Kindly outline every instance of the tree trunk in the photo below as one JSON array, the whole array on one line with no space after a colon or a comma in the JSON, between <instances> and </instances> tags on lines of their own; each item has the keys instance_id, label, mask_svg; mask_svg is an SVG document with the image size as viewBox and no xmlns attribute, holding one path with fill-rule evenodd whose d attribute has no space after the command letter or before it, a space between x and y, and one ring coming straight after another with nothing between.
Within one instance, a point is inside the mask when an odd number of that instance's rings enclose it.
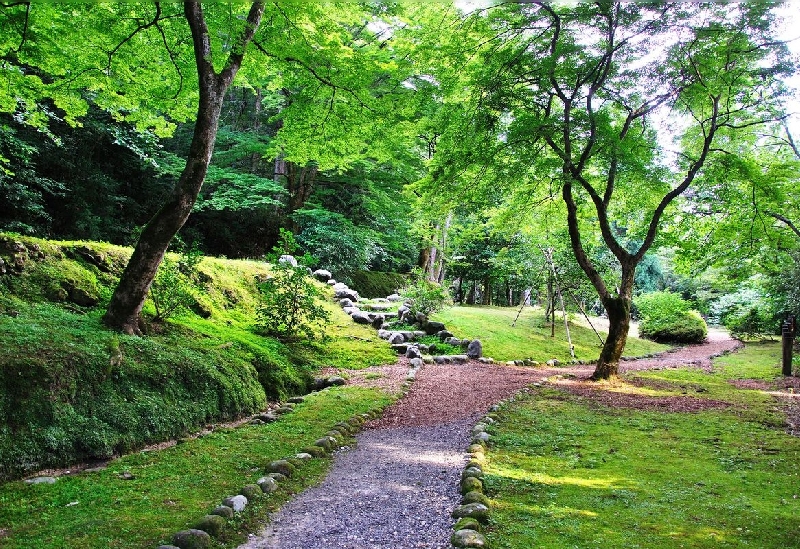
<instances>
[{"instance_id":1,"label":"tree trunk","mask_svg":"<svg viewBox=\"0 0 800 549\"><path fill-rule=\"evenodd\" d=\"M259 26L264 7L260 2L253 3L247 18L247 23L240 37L241 42L233 48L221 73L217 74L213 67L211 56L211 41L200 3L194 2L184 2L184 13L191 29L199 80L199 99L197 119L186 165L170 197L145 227L115 290L103 319L108 327L133 335L141 335L140 320L141 311L153 280L170 242L187 220L202 186L212 155L224 96L241 64L245 48Z\"/></svg>"},{"instance_id":2,"label":"tree trunk","mask_svg":"<svg viewBox=\"0 0 800 549\"><path fill-rule=\"evenodd\" d=\"M631 300L628 296L603 299L603 304L607 312L609 321L609 332L604 344L595 370L591 378L592 380L608 379L617 375L619 363L626 344L630 325L630 316Z\"/></svg>"}]
</instances>

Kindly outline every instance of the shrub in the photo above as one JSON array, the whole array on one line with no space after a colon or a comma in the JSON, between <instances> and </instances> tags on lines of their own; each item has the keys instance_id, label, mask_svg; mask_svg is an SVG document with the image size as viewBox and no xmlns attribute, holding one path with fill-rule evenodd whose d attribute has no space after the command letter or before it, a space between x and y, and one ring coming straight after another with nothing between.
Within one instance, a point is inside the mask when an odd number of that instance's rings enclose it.
<instances>
[{"instance_id":1,"label":"shrub","mask_svg":"<svg viewBox=\"0 0 800 549\"><path fill-rule=\"evenodd\" d=\"M635 299L635 304L639 312L639 332L641 336L659 342L692 343L703 341L707 335L707 325L698 312L690 310L690 304L677 294L665 291L645 294Z\"/></svg>"},{"instance_id":2,"label":"shrub","mask_svg":"<svg viewBox=\"0 0 800 549\"><path fill-rule=\"evenodd\" d=\"M757 335L774 333L780 327L780 321L775 313L773 305L758 290L751 288L742 288L734 293L722 296L712 304L709 317L712 322L717 322L725 326L736 336L752 337Z\"/></svg>"},{"instance_id":3,"label":"shrub","mask_svg":"<svg viewBox=\"0 0 800 549\"><path fill-rule=\"evenodd\" d=\"M191 248L181 254L180 259L176 261L169 256L165 256L159 267L150 289L148 296L156 309L155 321L163 321L171 316L185 312L195 305L194 293L198 274L198 267L203 255L195 248Z\"/></svg>"},{"instance_id":4,"label":"shrub","mask_svg":"<svg viewBox=\"0 0 800 549\"><path fill-rule=\"evenodd\" d=\"M412 302L412 311L416 313L421 313L425 315L430 315L447 307L452 305L452 301L446 289L439 284L428 280L421 271L415 270L412 274L412 284L402 289L399 293Z\"/></svg>"},{"instance_id":5,"label":"shrub","mask_svg":"<svg viewBox=\"0 0 800 549\"><path fill-rule=\"evenodd\" d=\"M309 276L306 267L293 267L287 263L278 263L272 276L258 285L263 297L263 302L258 312L258 324L263 333L281 339L294 339L301 335L311 338L315 337L319 323L328 321L330 315L318 301L324 298L322 290Z\"/></svg>"}]
</instances>

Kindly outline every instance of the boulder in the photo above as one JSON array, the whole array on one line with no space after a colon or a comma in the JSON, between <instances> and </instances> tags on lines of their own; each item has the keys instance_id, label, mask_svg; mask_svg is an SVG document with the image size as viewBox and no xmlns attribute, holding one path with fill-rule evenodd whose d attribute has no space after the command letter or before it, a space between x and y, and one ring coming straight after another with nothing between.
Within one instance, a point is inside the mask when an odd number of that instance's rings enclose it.
<instances>
[{"instance_id":1,"label":"boulder","mask_svg":"<svg viewBox=\"0 0 800 549\"><path fill-rule=\"evenodd\" d=\"M428 322L428 316L423 313L417 312L415 315L415 319L417 323L418 323L422 326Z\"/></svg>"},{"instance_id":2,"label":"boulder","mask_svg":"<svg viewBox=\"0 0 800 549\"><path fill-rule=\"evenodd\" d=\"M447 330L441 330L435 334L440 340L444 342L446 339L454 337L453 333Z\"/></svg>"},{"instance_id":3,"label":"boulder","mask_svg":"<svg viewBox=\"0 0 800 549\"><path fill-rule=\"evenodd\" d=\"M279 473L287 477L291 477L293 472L295 471L295 466L286 460L276 460L269 463L265 468L267 473Z\"/></svg>"},{"instance_id":4,"label":"boulder","mask_svg":"<svg viewBox=\"0 0 800 549\"><path fill-rule=\"evenodd\" d=\"M371 320L371 325L376 329L381 329L384 324L385 320L385 316L382 314L370 314Z\"/></svg>"},{"instance_id":5,"label":"boulder","mask_svg":"<svg viewBox=\"0 0 800 549\"><path fill-rule=\"evenodd\" d=\"M361 311L357 311L359 312L354 312L351 316L352 320L358 324L369 325L372 323L372 319L369 314Z\"/></svg>"},{"instance_id":6,"label":"boulder","mask_svg":"<svg viewBox=\"0 0 800 549\"><path fill-rule=\"evenodd\" d=\"M226 525L226 519L217 514L210 514L205 516L196 523L194 527L195 529L204 531L214 538L219 537Z\"/></svg>"},{"instance_id":7,"label":"boulder","mask_svg":"<svg viewBox=\"0 0 800 549\"><path fill-rule=\"evenodd\" d=\"M476 503L480 503L488 506L489 502L488 498L480 491L470 491L463 496L462 500L462 504Z\"/></svg>"},{"instance_id":8,"label":"boulder","mask_svg":"<svg viewBox=\"0 0 800 549\"><path fill-rule=\"evenodd\" d=\"M472 529L461 529L454 532L451 538L451 543L454 547L459 549L480 548L489 548L488 542L482 534Z\"/></svg>"},{"instance_id":9,"label":"boulder","mask_svg":"<svg viewBox=\"0 0 800 549\"><path fill-rule=\"evenodd\" d=\"M354 306L351 306L343 307L343 311L347 314L352 316L353 315L362 311L357 307L353 305Z\"/></svg>"},{"instance_id":10,"label":"boulder","mask_svg":"<svg viewBox=\"0 0 800 549\"><path fill-rule=\"evenodd\" d=\"M467 517L462 518L457 520L453 527L453 530L460 530L465 529L477 531L481 531L481 526L479 522L475 519Z\"/></svg>"},{"instance_id":11,"label":"boulder","mask_svg":"<svg viewBox=\"0 0 800 549\"><path fill-rule=\"evenodd\" d=\"M389 343L393 345L403 344L406 340L404 336L401 333L397 332L392 332L388 339Z\"/></svg>"},{"instance_id":12,"label":"boulder","mask_svg":"<svg viewBox=\"0 0 800 549\"><path fill-rule=\"evenodd\" d=\"M458 364L464 364L468 362L469 358L465 355L452 355L451 359L453 363Z\"/></svg>"},{"instance_id":13,"label":"boulder","mask_svg":"<svg viewBox=\"0 0 800 549\"><path fill-rule=\"evenodd\" d=\"M334 297L337 299L349 299L355 303L359 301L359 297L358 293L353 290L349 289L340 289L335 291Z\"/></svg>"},{"instance_id":14,"label":"boulder","mask_svg":"<svg viewBox=\"0 0 800 549\"><path fill-rule=\"evenodd\" d=\"M313 277L322 282L326 282L332 278L332 274L328 271L323 269L316 269L312 274Z\"/></svg>"},{"instance_id":15,"label":"boulder","mask_svg":"<svg viewBox=\"0 0 800 549\"><path fill-rule=\"evenodd\" d=\"M341 386L346 384L346 380L340 376L330 376L327 380L328 384L331 386Z\"/></svg>"},{"instance_id":16,"label":"boulder","mask_svg":"<svg viewBox=\"0 0 800 549\"><path fill-rule=\"evenodd\" d=\"M403 305L398 308L398 318L401 322L406 320L406 316L409 314L410 310L408 307Z\"/></svg>"},{"instance_id":17,"label":"boulder","mask_svg":"<svg viewBox=\"0 0 800 549\"><path fill-rule=\"evenodd\" d=\"M462 473L462 479L473 477L478 479L482 479L484 475L483 471L477 467L467 467Z\"/></svg>"},{"instance_id":18,"label":"boulder","mask_svg":"<svg viewBox=\"0 0 800 549\"><path fill-rule=\"evenodd\" d=\"M562 364L561 363L559 360L555 359L551 359L546 362L547 366L552 367L558 367Z\"/></svg>"},{"instance_id":19,"label":"boulder","mask_svg":"<svg viewBox=\"0 0 800 549\"><path fill-rule=\"evenodd\" d=\"M489 510L486 505L479 503L471 503L456 507L452 513L453 518L459 519L465 517L473 518L482 523L486 523L488 519Z\"/></svg>"},{"instance_id":20,"label":"boulder","mask_svg":"<svg viewBox=\"0 0 800 549\"><path fill-rule=\"evenodd\" d=\"M339 301L340 306L343 308L354 307L354 306L353 302L349 299L348 298L344 298Z\"/></svg>"},{"instance_id":21,"label":"boulder","mask_svg":"<svg viewBox=\"0 0 800 549\"><path fill-rule=\"evenodd\" d=\"M244 510L248 503L248 501L246 497L242 495L236 495L224 499L221 504L231 508L235 512L240 512Z\"/></svg>"},{"instance_id":22,"label":"boulder","mask_svg":"<svg viewBox=\"0 0 800 549\"><path fill-rule=\"evenodd\" d=\"M291 255L281 255L278 260L278 264L286 264L292 267L298 267L298 263L295 257Z\"/></svg>"},{"instance_id":23,"label":"boulder","mask_svg":"<svg viewBox=\"0 0 800 549\"><path fill-rule=\"evenodd\" d=\"M392 347L395 351L397 353L403 355L405 355L408 349L409 345L404 343L400 344L393 344Z\"/></svg>"},{"instance_id":24,"label":"boulder","mask_svg":"<svg viewBox=\"0 0 800 549\"><path fill-rule=\"evenodd\" d=\"M390 302L398 302L403 300L403 297L396 293L389 295L386 299Z\"/></svg>"},{"instance_id":25,"label":"boulder","mask_svg":"<svg viewBox=\"0 0 800 549\"><path fill-rule=\"evenodd\" d=\"M409 346L406 352L405 356L410 359L420 359L422 355L421 355L419 347L415 345L411 345L413 346Z\"/></svg>"},{"instance_id":26,"label":"boulder","mask_svg":"<svg viewBox=\"0 0 800 549\"><path fill-rule=\"evenodd\" d=\"M481 481L477 478L473 477L466 477L462 479L460 485L462 494L466 494L472 491L476 491L483 492L483 485Z\"/></svg>"},{"instance_id":27,"label":"boulder","mask_svg":"<svg viewBox=\"0 0 800 549\"><path fill-rule=\"evenodd\" d=\"M264 493L262 489L258 484L249 484L242 487L240 494L246 497L249 501L253 500Z\"/></svg>"},{"instance_id":28,"label":"boulder","mask_svg":"<svg viewBox=\"0 0 800 549\"><path fill-rule=\"evenodd\" d=\"M218 515L226 519L234 518L234 512L232 508L224 505L220 505L213 510L210 514L214 515Z\"/></svg>"},{"instance_id":29,"label":"boulder","mask_svg":"<svg viewBox=\"0 0 800 549\"><path fill-rule=\"evenodd\" d=\"M389 340L390 338L393 334L394 333L388 330L383 329L379 330L378 330L377 334L380 339Z\"/></svg>"},{"instance_id":30,"label":"boulder","mask_svg":"<svg viewBox=\"0 0 800 549\"><path fill-rule=\"evenodd\" d=\"M212 539L208 533L202 530L196 529L191 529L177 532L173 537L172 544L182 549L205 549L211 547Z\"/></svg>"},{"instance_id":31,"label":"boulder","mask_svg":"<svg viewBox=\"0 0 800 549\"><path fill-rule=\"evenodd\" d=\"M445 326L443 323L434 321L427 321L421 324L421 328L425 331L426 335L434 335L441 331L445 330Z\"/></svg>"},{"instance_id":32,"label":"boulder","mask_svg":"<svg viewBox=\"0 0 800 549\"><path fill-rule=\"evenodd\" d=\"M409 362L411 367L414 369L418 369L419 368L423 365L423 361L422 358L412 358Z\"/></svg>"},{"instance_id":33,"label":"boulder","mask_svg":"<svg viewBox=\"0 0 800 549\"><path fill-rule=\"evenodd\" d=\"M482 357L482 345L481 341L476 339L468 343L466 355L471 359L477 359Z\"/></svg>"}]
</instances>

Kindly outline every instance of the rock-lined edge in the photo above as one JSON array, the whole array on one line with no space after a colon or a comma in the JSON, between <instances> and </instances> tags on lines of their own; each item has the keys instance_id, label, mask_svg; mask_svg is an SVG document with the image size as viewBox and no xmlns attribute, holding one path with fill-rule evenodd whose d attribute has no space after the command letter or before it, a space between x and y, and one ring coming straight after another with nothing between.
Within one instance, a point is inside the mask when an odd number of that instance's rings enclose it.
<instances>
[{"instance_id":1,"label":"rock-lined edge","mask_svg":"<svg viewBox=\"0 0 800 549\"><path fill-rule=\"evenodd\" d=\"M238 493L224 498L217 507L193 523L191 528L177 532L172 537L172 545L159 545L157 549L205 549L212 546L212 539L220 536L228 525L228 521L238 513L243 512L252 501L268 496L279 489L280 485L290 477L309 460L326 457L346 446L349 439L359 432L368 420L377 419L382 413L381 409L352 416L348 420L338 422L322 437L309 446L304 448L297 454L267 463L264 468L266 474L255 482L244 485ZM289 404L298 404L302 402L302 397L294 397ZM287 409L282 413L290 413L295 406L284 405ZM270 421L277 421L280 417L276 417Z\"/></svg>"},{"instance_id":2,"label":"rock-lined edge","mask_svg":"<svg viewBox=\"0 0 800 549\"><path fill-rule=\"evenodd\" d=\"M461 504L452 511L451 516L456 520L450 542L455 549L476 548L489 548L489 542L481 532L482 527L489 522L489 499L484 493L484 477L483 466L486 460L485 453L486 446L491 439L491 435L487 432L488 427L495 422L496 417L495 412L499 409L499 405L493 405L490 410L471 430L471 444L467 451L469 459L462 472L459 484L459 490L462 496Z\"/></svg>"}]
</instances>

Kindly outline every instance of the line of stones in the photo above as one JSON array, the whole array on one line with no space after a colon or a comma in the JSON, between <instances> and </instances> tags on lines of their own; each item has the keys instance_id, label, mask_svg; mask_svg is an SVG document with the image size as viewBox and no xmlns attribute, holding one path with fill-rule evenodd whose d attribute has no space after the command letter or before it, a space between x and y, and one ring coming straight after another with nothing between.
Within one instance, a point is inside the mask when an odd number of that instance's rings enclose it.
<instances>
[{"instance_id":1,"label":"line of stones","mask_svg":"<svg viewBox=\"0 0 800 549\"><path fill-rule=\"evenodd\" d=\"M495 412L500 408L494 405L487 414L472 429L472 443L468 449L470 458L461 474L460 489L462 496L461 504L453 510L452 517L456 519L451 538L451 544L457 548L489 548L488 541L481 532L482 526L488 523L489 517L489 501L484 492L484 474L482 465L485 461L485 447L492 436L487 432L488 425L495 422Z\"/></svg>"},{"instance_id":2,"label":"line of stones","mask_svg":"<svg viewBox=\"0 0 800 549\"><path fill-rule=\"evenodd\" d=\"M200 519L190 528L173 534L172 545L161 545L157 549L206 549L212 546L212 539L220 536L225 528L228 520L244 510L251 501L263 497L278 490L280 483L285 481L309 460L326 456L343 447L346 440L357 433L366 421L380 417L381 410L374 411L354 416L346 421L338 422L322 437L296 455L271 462L265 467L265 475L253 484L244 485L237 494L224 498L219 506ZM296 404L303 401L303 397L294 397L290 402L282 406L274 413L256 417L253 422L267 422L276 421L279 415L290 413Z\"/></svg>"}]
</instances>

